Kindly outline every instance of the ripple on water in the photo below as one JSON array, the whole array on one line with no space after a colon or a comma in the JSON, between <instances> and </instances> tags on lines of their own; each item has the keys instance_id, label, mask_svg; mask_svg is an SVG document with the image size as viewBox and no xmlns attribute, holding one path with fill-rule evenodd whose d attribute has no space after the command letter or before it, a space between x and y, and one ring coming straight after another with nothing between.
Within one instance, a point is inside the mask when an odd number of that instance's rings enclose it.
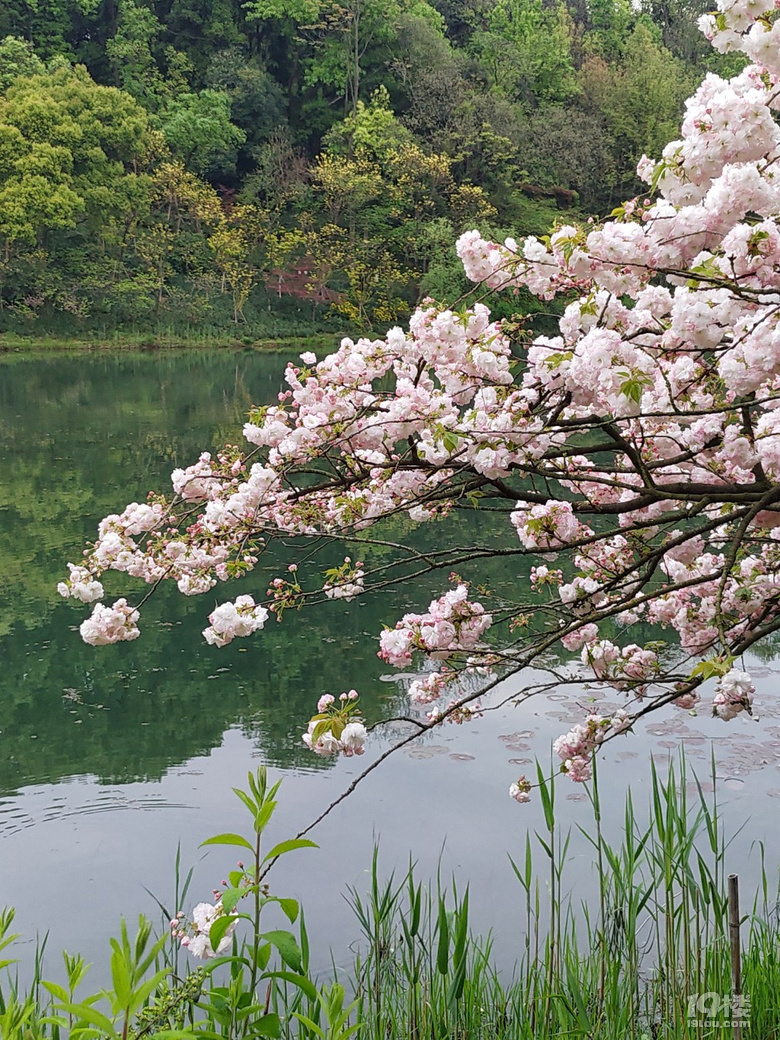
<instances>
[{"instance_id":1,"label":"ripple on water","mask_svg":"<svg viewBox=\"0 0 780 1040\"><path fill-rule=\"evenodd\" d=\"M147 812L170 811L182 812L196 810L197 806L168 799L157 794L142 794L132 797L119 790L99 791L85 801L75 803L66 797L52 799L39 806L34 804L36 799L28 793L19 796L25 804L13 799L0 803L0 835L9 836L28 828L50 823L107 813L126 812Z\"/></svg>"}]
</instances>

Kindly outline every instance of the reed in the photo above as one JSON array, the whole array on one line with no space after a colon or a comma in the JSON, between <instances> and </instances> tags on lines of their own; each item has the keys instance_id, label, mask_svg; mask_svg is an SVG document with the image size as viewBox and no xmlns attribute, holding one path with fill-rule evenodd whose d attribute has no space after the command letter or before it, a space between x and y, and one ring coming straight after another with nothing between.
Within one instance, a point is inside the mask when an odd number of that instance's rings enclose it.
<instances>
[{"instance_id":1,"label":"reed","mask_svg":"<svg viewBox=\"0 0 780 1040\"><path fill-rule=\"evenodd\" d=\"M723 832L715 793L709 796L696 780L696 797L688 798L687 768L683 758L664 778L652 767L649 814L640 821L630 794L626 799L620 844L611 843L604 834L597 777L590 787L591 824L577 828L593 849L598 891L596 900L579 904L566 892L570 833L561 833L555 814L555 783L541 788L545 830L526 840L522 859L510 862L522 895L524 932L519 941L515 968L509 977L492 963L490 938L474 937L468 929L468 893L420 886L412 869L397 883L379 881L375 856L369 897L353 892L350 897L365 943L355 963L353 977L362 1037L491 1038L513 1040L546 1040L565 1036L585 1040L733 1040L735 1015L744 1040L771 1040L780 1036L780 964L777 884L769 878L763 846L759 890L742 924L743 1000L732 1000L726 865L729 842Z\"/></svg>"}]
</instances>

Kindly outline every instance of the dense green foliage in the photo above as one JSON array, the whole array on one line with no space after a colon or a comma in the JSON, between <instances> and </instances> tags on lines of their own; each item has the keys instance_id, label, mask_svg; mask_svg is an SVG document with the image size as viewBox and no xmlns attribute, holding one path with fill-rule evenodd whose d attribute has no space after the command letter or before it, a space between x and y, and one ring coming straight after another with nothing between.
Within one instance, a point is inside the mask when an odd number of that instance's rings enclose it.
<instances>
[{"instance_id":1,"label":"dense green foliage","mask_svg":"<svg viewBox=\"0 0 780 1040\"><path fill-rule=\"evenodd\" d=\"M387 326L426 294L454 300L466 289L452 248L455 237L468 226L542 233L563 210L603 214L635 187L633 168L643 151L656 152L673 131L684 99L714 58L694 23L706 0L452 0L7 0L0 11L0 330L24 331L244 325L268 335L300 330L328 319L341 326Z\"/></svg>"}]
</instances>

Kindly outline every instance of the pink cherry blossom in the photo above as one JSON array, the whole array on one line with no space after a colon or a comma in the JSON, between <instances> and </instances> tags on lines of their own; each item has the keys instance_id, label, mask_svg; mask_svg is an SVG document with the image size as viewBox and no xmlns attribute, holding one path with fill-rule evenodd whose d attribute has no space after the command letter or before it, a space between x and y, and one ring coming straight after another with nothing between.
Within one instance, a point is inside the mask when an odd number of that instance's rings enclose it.
<instances>
[{"instance_id":1,"label":"pink cherry blossom","mask_svg":"<svg viewBox=\"0 0 780 1040\"><path fill-rule=\"evenodd\" d=\"M234 603L228 602L217 607L209 616L210 626L204 630L203 635L208 643L220 647L226 645L236 637L245 637L263 628L269 615L267 609L256 605L252 597L247 594L237 597Z\"/></svg>"},{"instance_id":2,"label":"pink cherry blossom","mask_svg":"<svg viewBox=\"0 0 780 1040\"><path fill-rule=\"evenodd\" d=\"M120 598L110 607L97 603L90 618L84 621L79 628L83 641L91 645L98 646L136 639L140 634L137 624L139 612L130 606L124 598Z\"/></svg>"}]
</instances>

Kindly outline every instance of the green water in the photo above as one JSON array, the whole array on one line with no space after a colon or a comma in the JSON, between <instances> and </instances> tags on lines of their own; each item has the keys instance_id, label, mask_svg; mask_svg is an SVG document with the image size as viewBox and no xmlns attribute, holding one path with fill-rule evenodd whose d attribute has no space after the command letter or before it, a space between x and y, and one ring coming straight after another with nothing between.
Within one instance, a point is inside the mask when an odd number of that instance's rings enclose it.
<instances>
[{"instance_id":1,"label":"green water","mask_svg":"<svg viewBox=\"0 0 780 1040\"><path fill-rule=\"evenodd\" d=\"M133 643L97 649L84 645L74 629L89 611L59 598L54 587L68 560L75 561L100 518L156 487L169 487L170 471L233 439L250 404L270 401L279 390L284 362L278 355L221 352L38 359L0 368L0 555L4 580L0 588L0 695L4 751L0 763L0 791L89 771L107 782L158 778L168 767L218 745L226 728L237 723L250 733L271 763L290 767L305 757L296 738L318 692L307 677L316 675L325 688L372 678L380 671L370 644L362 636L366 611L342 608L305 618L288 617L251 644L218 650L205 645L200 634L216 598L233 598L222 588L204 597L184 598L173 589L162 589L145 610L142 638ZM141 584L115 581L111 591L143 593ZM246 585L261 587L266 579L260 573Z\"/></svg>"},{"instance_id":2,"label":"green water","mask_svg":"<svg viewBox=\"0 0 780 1040\"><path fill-rule=\"evenodd\" d=\"M169 767L219 744L228 726L243 726L269 763L283 767L312 766L312 757L300 743L300 731L321 692L360 688L372 717L389 714L398 688L377 682L386 667L376 658L377 634L405 607L420 604L412 588L349 604L330 603L299 616L291 612L250 641L240 640L221 650L205 645L200 633L214 604L245 590L262 596L269 573L285 573L281 558L277 570L260 569L240 586L186 599L173 588L160 590L144 610L140 640L100 649L83 645L75 629L90 609L58 597L55 587L68 561L77 562L85 541L93 536L99 519L156 488L168 488L171 469L194 462L200 452L235 440L250 405L273 401L281 386L285 358L277 354L220 351L37 358L0 366L0 556L3 578L0 588L0 698L5 755L0 758L0 792L87 772L112 782L159 778ZM474 515L449 524L456 537L490 536ZM138 597L146 591L143 584L111 575L108 591ZM417 533L418 545L436 545L442 533L435 524ZM344 557L334 546L332 563Z\"/></svg>"}]
</instances>

